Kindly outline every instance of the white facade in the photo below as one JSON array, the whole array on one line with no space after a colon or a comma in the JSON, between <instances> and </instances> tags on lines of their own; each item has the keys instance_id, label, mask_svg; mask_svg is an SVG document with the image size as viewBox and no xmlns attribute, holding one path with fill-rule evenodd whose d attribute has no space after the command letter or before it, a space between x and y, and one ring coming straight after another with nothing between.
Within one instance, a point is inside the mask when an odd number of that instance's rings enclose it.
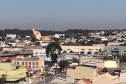
<instances>
[{"instance_id":1,"label":"white facade","mask_svg":"<svg viewBox=\"0 0 126 84\"><path fill-rule=\"evenodd\" d=\"M121 83L125 83L126 84L126 71L122 72L121 70L120 77L120 81Z\"/></svg>"},{"instance_id":2,"label":"white facade","mask_svg":"<svg viewBox=\"0 0 126 84\"><path fill-rule=\"evenodd\" d=\"M101 41L108 41L108 39L104 37L100 37L101 39Z\"/></svg>"},{"instance_id":3,"label":"white facade","mask_svg":"<svg viewBox=\"0 0 126 84\"><path fill-rule=\"evenodd\" d=\"M104 67L109 68L114 68L118 67L116 61L108 60L104 62Z\"/></svg>"},{"instance_id":4,"label":"white facade","mask_svg":"<svg viewBox=\"0 0 126 84\"><path fill-rule=\"evenodd\" d=\"M46 49L33 49L33 55L36 56L41 57L42 56L46 56Z\"/></svg>"},{"instance_id":5,"label":"white facade","mask_svg":"<svg viewBox=\"0 0 126 84\"><path fill-rule=\"evenodd\" d=\"M7 34L6 37L9 38L13 39L16 38L16 34Z\"/></svg>"},{"instance_id":6,"label":"white facade","mask_svg":"<svg viewBox=\"0 0 126 84\"><path fill-rule=\"evenodd\" d=\"M100 49L103 50L103 46L61 46L62 50L62 52L66 51L68 53L72 50L74 52L83 52L85 54L94 54L94 53L99 51Z\"/></svg>"},{"instance_id":7,"label":"white facade","mask_svg":"<svg viewBox=\"0 0 126 84\"><path fill-rule=\"evenodd\" d=\"M124 44L124 42L110 42L109 41L108 46L119 46L120 44Z\"/></svg>"}]
</instances>

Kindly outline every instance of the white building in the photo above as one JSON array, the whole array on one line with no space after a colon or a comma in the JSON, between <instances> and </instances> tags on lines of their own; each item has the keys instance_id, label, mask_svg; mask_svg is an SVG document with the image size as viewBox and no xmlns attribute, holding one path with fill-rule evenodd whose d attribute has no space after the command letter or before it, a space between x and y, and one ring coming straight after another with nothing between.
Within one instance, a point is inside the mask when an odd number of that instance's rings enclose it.
<instances>
[{"instance_id":1,"label":"white building","mask_svg":"<svg viewBox=\"0 0 126 84\"><path fill-rule=\"evenodd\" d=\"M101 39L101 41L108 41L108 38L104 37L100 37Z\"/></svg>"},{"instance_id":2,"label":"white building","mask_svg":"<svg viewBox=\"0 0 126 84\"><path fill-rule=\"evenodd\" d=\"M124 44L124 42L110 42L109 41L108 46L118 46L122 44Z\"/></svg>"},{"instance_id":3,"label":"white building","mask_svg":"<svg viewBox=\"0 0 126 84\"><path fill-rule=\"evenodd\" d=\"M126 70L122 70L120 74L120 82L123 84L123 83L126 84Z\"/></svg>"},{"instance_id":4,"label":"white building","mask_svg":"<svg viewBox=\"0 0 126 84\"><path fill-rule=\"evenodd\" d=\"M72 50L74 52L81 52L79 53L83 52L83 54L92 54L97 53L101 48L101 52L103 50L103 46L102 45L100 46L63 46L62 44L61 49L62 47L62 52L66 51L68 53Z\"/></svg>"},{"instance_id":5,"label":"white building","mask_svg":"<svg viewBox=\"0 0 126 84\"><path fill-rule=\"evenodd\" d=\"M46 56L46 49L33 49L33 56L38 56L39 57Z\"/></svg>"},{"instance_id":6,"label":"white building","mask_svg":"<svg viewBox=\"0 0 126 84\"><path fill-rule=\"evenodd\" d=\"M16 34L7 34L6 36L7 40L8 38L12 39L16 38Z\"/></svg>"},{"instance_id":7,"label":"white building","mask_svg":"<svg viewBox=\"0 0 126 84\"><path fill-rule=\"evenodd\" d=\"M109 68L117 68L118 66L117 67L117 62L113 60L108 60L104 62L104 67Z\"/></svg>"}]
</instances>

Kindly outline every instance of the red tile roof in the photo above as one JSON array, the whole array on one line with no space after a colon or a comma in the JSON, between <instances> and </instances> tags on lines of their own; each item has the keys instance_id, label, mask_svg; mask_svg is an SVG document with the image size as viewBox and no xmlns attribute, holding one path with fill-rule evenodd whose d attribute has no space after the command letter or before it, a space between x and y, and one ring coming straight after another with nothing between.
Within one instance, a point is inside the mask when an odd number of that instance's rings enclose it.
<instances>
[{"instance_id":1,"label":"red tile roof","mask_svg":"<svg viewBox=\"0 0 126 84\"><path fill-rule=\"evenodd\" d=\"M101 71L103 70L103 68L97 67L98 70Z\"/></svg>"},{"instance_id":2,"label":"red tile roof","mask_svg":"<svg viewBox=\"0 0 126 84\"><path fill-rule=\"evenodd\" d=\"M79 82L81 80L87 84L91 84L91 81L87 79L84 78L76 81L77 82Z\"/></svg>"}]
</instances>

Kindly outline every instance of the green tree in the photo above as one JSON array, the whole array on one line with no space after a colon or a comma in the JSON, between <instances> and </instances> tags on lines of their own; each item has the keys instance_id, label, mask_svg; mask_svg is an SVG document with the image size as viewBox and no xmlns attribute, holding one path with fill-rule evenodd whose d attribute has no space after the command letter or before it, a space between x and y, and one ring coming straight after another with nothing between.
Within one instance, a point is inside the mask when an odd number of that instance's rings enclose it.
<instances>
[{"instance_id":1,"label":"green tree","mask_svg":"<svg viewBox=\"0 0 126 84\"><path fill-rule=\"evenodd\" d=\"M54 53L51 53L51 59L53 63L57 63L58 55Z\"/></svg>"},{"instance_id":2,"label":"green tree","mask_svg":"<svg viewBox=\"0 0 126 84\"><path fill-rule=\"evenodd\" d=\"M79 59L75 58L73 58L72 61L74 63L79 63Z\"/></svg>"},{"instance_id":3,"label":"green tree","mask_svg":"<svg viewBox=\"0 0 126 84\"><path fill-rule=\"evenodd\" d=\"M69 62L66 60L61 60L60 62L59 60L60 71L64 70L64 69L69 67Z\"/></svg>"},{"instance_id":4,"label":"green tree","mask_svg":"<svg viewBox=\"0 0 126 84\"><path fill-rule=\"evenodd\" d=\"M32 35L31 39L31 43L32 41L33 43L37 41Z\"/></svg>"},{"instance_id":5,"label":"green tree","mask_svg":"<svg viewBox=\"0 0 126 84\"><path fill-rule=\"evenodd\" d=\"M104 68L103 67L102 72L106 72L105 73L109 70L106 68Z\"/></svg>"},{"instance_id":6,"label":"green tree","mask_svg":"<svg viewBox=\"0 0 126 84\"><path fill-rule=\"evenodd\" d=\"M5 84L6 80L3 76L1 79L0 77L0 84Z\"/></svg>"},{"instance_id":7,"label":"green tree","mask_svg":"<svg viewBox=\"0 0 126 84\"><path fill-rule=\"evenodd\" d=\"M46 54L48 58L50 56L52 60L53 63L57 63L57 59L59 54L60 54L62 49L58 41L53 41L55 42L51 42L50 45L49 43L46 49Z\"/></svg>"}]
</instances>

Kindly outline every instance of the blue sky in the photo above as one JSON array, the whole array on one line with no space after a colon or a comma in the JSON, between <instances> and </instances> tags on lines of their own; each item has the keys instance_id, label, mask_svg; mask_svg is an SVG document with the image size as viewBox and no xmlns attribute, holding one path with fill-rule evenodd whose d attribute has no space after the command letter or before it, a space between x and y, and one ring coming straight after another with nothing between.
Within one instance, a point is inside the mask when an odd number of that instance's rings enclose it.
<instances>
[{"instance_id":1,"label":"blue sky","mask_svg":"<svg viewBox=\"0 0 126 84\"><path fill-rule=\"evenodd\" d=\"M126 0L0 0L0 29L11 29L15 28L22 29L32 29L51 30L57 30L76 29L125 29L126 27Z\"/></svg>"}]
</instances>

